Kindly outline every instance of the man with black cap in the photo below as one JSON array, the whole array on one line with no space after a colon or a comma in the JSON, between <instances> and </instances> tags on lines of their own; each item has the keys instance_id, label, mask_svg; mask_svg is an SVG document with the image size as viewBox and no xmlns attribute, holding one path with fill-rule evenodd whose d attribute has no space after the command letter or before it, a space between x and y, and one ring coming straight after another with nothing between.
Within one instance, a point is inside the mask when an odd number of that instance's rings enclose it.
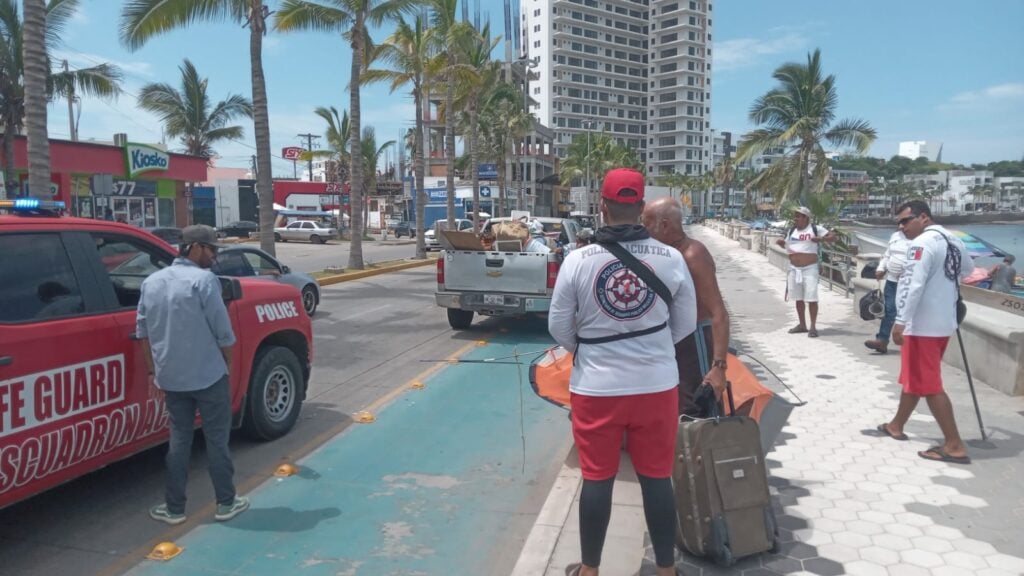
<instances>
[{"instance_id":1,"label":"man with black cap","mask_svg":"<svg viewBox=\"0 0 1024 576\"><path fill-rule=\"evenodd\" d=\"M228 444L232 418L228 375L231 365L232 347L236 341L223 299L220 282L210 270L220 248L214 228L194 224L183 229L179 256L170 266L151 275L143 282L137 311L136 336L140 339L153 384L164 392L170 424L170 437L166 459L165 503L152 507L149 512L152 519L174 525L185 522L186 486L197 408L201 416L210 474L217 502L215 520L228 521L249 508L249 500L236 494L233 478L234 471Z\"/></svg>"},{"instance_id":2,"label":"man with black cap","mask_svg":"<svg viewBox=\"0 0 1024 576\"><path fill-rule=\"evenodd\" d=\"M673 576L676 512L671 480L678 424L678 375L674 345L695 331L697 314L694 287L681 253L652 238L639 222L644 206L644 177L633 169L613 169L603 180L600 208L606 226L597 231L595 244L569 252L559 271L549 311L549 332L562 347L575 351L575 365L570 378L572 428L584 480L580 500L580 530L582 563L569 566L567 575L595 576L598 572L612 505L612 491L625 435L627 449L641 485L646 521L656 558L658 576Z\"/></svg>"},{"instance_id":3,"label":"man with black cap","mask_svg":"<svg viewBox=\"0 0 1024 576\"><path fill-rule=\"evenodd\" d=\"M788 331L792 334L804 333L813 338L818 337L816 322L818 311L818 286L819 282L818 259L819 244L823 242L833 242L836 235L823 227L811 222L812 213L809 208L801 206L794 210L794 225L789 231L786 237L777 240L778 245L786 249L790 262L787 278L787 297L791 297L795 300L799 323ZM805 301L810 315L810 324L809 329L805 319Z\"/></svg>"}]
</instances>

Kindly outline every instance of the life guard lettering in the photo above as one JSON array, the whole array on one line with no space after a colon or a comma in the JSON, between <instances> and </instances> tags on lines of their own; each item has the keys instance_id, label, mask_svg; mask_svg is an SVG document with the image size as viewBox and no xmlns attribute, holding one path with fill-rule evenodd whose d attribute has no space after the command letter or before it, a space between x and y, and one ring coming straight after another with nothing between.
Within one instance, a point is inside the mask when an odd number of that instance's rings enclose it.
<instances>
[{"instance_id":1,"label":"life guard lettering","mask_svg":"<svg viewBox=\"0 0 1024 576\"><path fill-rule=\"evenodd\" d=\"M271 320L271 322L285 319L298 317L299 315L294 302L281 302L272 304L258 305L255 308L257 317L260 324Z\"/></svg>"},{"instance_id":2,"label":"life guard lettering","mask_svg":"<svg viewBox=\"0 0 1024 576\"><path fill-rule=\"evenodd\" d=\"M78 364L53 369L0 382L0 438L91 410L123 401L125 396L124 355L115 355Z\"/></svg>"}]
</instances>

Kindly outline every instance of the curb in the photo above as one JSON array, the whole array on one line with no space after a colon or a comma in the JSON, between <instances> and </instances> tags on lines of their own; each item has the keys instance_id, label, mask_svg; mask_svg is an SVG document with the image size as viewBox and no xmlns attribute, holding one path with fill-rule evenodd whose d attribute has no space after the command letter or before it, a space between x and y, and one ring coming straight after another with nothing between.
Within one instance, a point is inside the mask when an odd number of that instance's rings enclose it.
<instances>
[{"instance_id":1,"label":"curb","mask_svg":"<svg viewBox=\"0 0 1024 576\"><path fill-rule=\"evenodd\" d=\"M321 287L383 274L390 272L431 265L436 263L436 259L428 257L426 260L409 262L379 268L375 269L363 270L324 277L317 280Z\"/></svg>"},{"instance_id":2,"label":"curb","mask_svg":"<svg viewBox=\"0 0 1024 576\"><path fill-rule=\"evenodd\" d=\"M522 549L510 576L535 576L546 573L557 544L565 525L574 501L582 483L581 469L568 467L564 462L558 475ZM571 452L574 444L570 444L566 459Z\"/></svg>"}]
</instances>

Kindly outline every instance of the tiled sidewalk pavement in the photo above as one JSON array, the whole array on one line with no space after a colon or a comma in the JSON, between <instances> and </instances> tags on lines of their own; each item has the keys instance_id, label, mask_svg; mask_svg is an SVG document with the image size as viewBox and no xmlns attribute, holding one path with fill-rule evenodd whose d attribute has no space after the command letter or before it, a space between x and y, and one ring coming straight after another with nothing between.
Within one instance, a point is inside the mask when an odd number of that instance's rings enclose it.
<instances>
[{"instance_id":1,"label":"tiled sidewalk pavement","mask_svg":"<svg viewBox=\"0 0 1024 576\"><path fill-rule=\"evenodd\" d=\"M751 558L725 570L691 557L681 557L678 566L685 575L741 574L745 576L783 574L914 576L919 574L1004 576L1024 573L1024 399L1009 397L975 381L991 443L988 448L971 441L972 465L961 466L925 461L916 454L942 438L923 401L908 427L909 443L869 436L862 433L891 418L900 391L895 381L899 368L898 352L874 356L861 344L878 327L853 316L851 300L823 291L818 340L785 333L797 321L792 302L784 302L784 275L763 256L740 248L737 243L699 226L690 232L709 246L719 266L719 279L732 316L733 339L783 377L808 404L795 410L767 461L784 545L781 554ZM944 365L944 381L954 403L962 435L968 440L980 438L964 373ZM653 553L648 547L639 575L654 575Z\"/></svg>"}]
</instances>

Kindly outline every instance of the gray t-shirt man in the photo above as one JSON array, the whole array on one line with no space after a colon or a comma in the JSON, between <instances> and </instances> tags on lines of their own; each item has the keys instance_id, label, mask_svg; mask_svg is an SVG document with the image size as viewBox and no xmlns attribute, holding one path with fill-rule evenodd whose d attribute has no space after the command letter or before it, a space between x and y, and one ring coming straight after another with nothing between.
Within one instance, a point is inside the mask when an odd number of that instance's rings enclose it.
<instances>
[{"instance_id":1,"label":"gray t-shirt man","mask_svg":"<svg viewBox=\"0 0 1024 576\"><path fill-rule=\"evenodd\" d=\"M996 266L993 272L991 290L1004 293L1012 293L1014 280L1017 274L1017 272L1014 266L1015 258L1013 255L1007 255L1002 263Z\"/></svg>"}]
</instances>

